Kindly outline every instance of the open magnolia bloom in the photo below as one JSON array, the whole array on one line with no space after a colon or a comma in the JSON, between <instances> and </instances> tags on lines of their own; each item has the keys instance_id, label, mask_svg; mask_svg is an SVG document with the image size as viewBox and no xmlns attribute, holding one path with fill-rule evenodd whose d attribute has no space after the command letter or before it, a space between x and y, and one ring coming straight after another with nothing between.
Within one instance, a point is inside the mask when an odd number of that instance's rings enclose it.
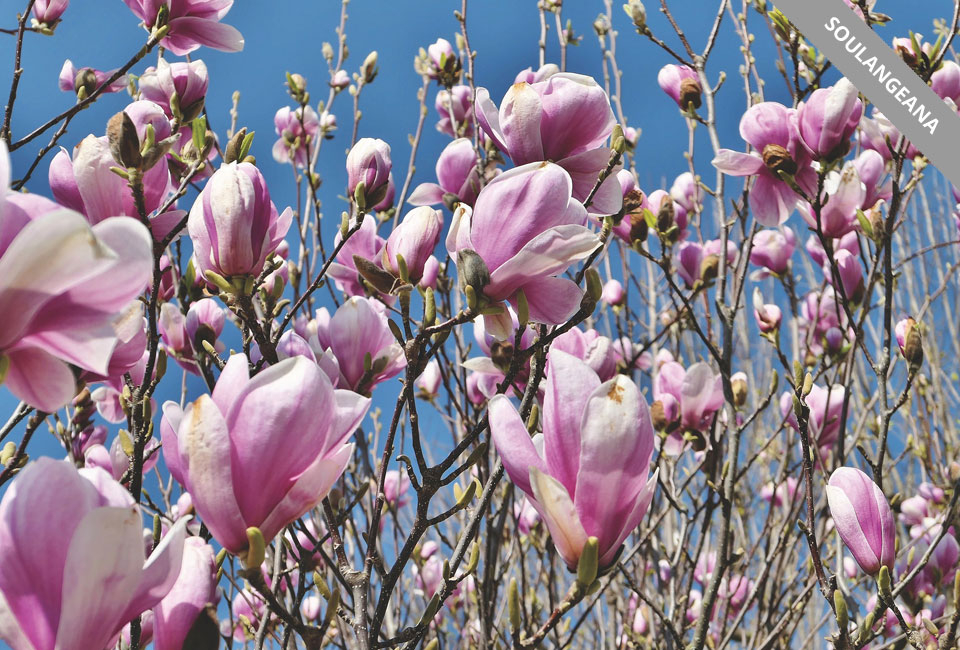
<instances>
[{"instance_id":1,"label":"open magnolia bloom","mask_svg":"<svg viewBox=\"0 0 960 650\"><path fill-rule=\"evenodd\" d=\"M247 357L238 353L229 359L211 396L203 395L181 413L176 403L166 402L161 426L164 458L172 475L189 491L198 514L216 540L235 555L247 550L247 528L258 527L267 543L287 525L318 504L343 472L352 454L353 444L346 442L366 413L370 400L351 391L334 389L327 375L312 361L301 356L285 359L250 378Z\"/></svg>"},{"instance_id":2,"label":"open magnolia bloom","mask_svg":"<svg viewBox=\"0 0 960 650\"><path fill-rule=\"evenodd\" d=\"M458 274L471 275L460 252L468 250L477 254L486 266L490 278L484 283L467 276L464 281L482 292L487 299L498 302L506 300L516 307L518 291L524 291L531 321L560 325L573 315L579 307L583 292L573 281L559 276L574 263L589 256L601 241L585 224L587 211L573 195L573 185L569 174L560 165L544 162L523 165L498 176L481 191L473 210L463 205L456 211L446 242L447 250L458 265Z\"/></svg>"},{"instance_id":3,"label":"open magnolia bloom","mask_svg":"<svg viewBox=\"0 0 960 650\"><path fill-rule=\"evenodd\" d=\"M489 404L490 431L507 473L536 509L547 526L557 550L569 568L576 569L588 537L597 537L599 565L603 569L614 562L625 539L639 525L651 503L659 470L648 476L654 445L654 434L647 404L636 385L624 375L618 375L604 383L586 363L564 352L552 349L548 355L542 415L543 433L531 438L518 411L504 394L494 397Z\"/></svg>"},{"instance_id":4,"label":"open magnolia bloom","mask_svg":"<svg viewBox=\"0 0 960 650\"><path fill-rule=\"evenodd\" d=\"M171 590L180 573L187 517L173 525L147 559L145 558L141 512L127 490L100 468L77 470L70 462L41 458L26 467L6 492L0 506L0 551L5 559L0 564L0 636L15 650L50 650L69 648L80 650L103 650L127 622L156 605Z\"/></svg>"},{"instance_id":5,"label":"open magnolia bloom","mask_svg":"<svg viewBox=\"0 0 960 650\"><path fill-rule=\"evenodd\" d=\"M0 310L4 315L0 322L0 379L18 398L43 411L53 411L67 403L76 393L76 381L71 365L98 375L106 375L118 338L116 324L129 304L143 291L151 273L151 240L147 229L135 220L121 217L106 219L91 227L83 216L70 210L55 210L24 223L20 212L0 206Z\"/></svg>"},{"instance_id":6,"label":"open magnolia bloom","mask_svg":"<svg viewBox=\"0 0 960 650\"><path fill-rule=\"evenodd\" d=\"M481 127L501 151L505 152L517 166L538 161L554 161L568 172L573 180L573 195L582 202L589 196L610 159L612 150L602 145L610 136L616 123L606 92L592 77L570 73L558 73L533 83L522 81L513 84L504 96L498 109L485 88L478 88L476 97L477 119ZM610 174L593 195L591 211L601 214L615 214L622 205L622 194L615 174Z\"/></svg>"}]
</instances>

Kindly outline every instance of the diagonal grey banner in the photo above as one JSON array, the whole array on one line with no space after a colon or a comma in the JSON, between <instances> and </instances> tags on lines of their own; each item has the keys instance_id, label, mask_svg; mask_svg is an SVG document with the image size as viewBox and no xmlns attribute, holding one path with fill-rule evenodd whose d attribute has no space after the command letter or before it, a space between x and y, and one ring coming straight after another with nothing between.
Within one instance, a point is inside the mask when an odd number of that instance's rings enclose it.
<instances>
[{"instance_id":1,"label":"diagonal grey banner","mask_svg":"<svg viewBox=\"0 0 960 650\"><path fill-rule=\"evenodd\" d=\"M823 54L956 186L960 188L960 117L873 31L841 0L777 0L776 5Z\"/></svg>"}]
</instances>

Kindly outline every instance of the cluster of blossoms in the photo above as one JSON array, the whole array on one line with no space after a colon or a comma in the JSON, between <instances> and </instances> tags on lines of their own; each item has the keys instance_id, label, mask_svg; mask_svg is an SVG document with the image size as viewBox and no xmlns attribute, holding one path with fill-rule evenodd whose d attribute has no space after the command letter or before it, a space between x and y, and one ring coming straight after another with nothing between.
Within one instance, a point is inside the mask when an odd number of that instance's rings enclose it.
<instances>
[{"instance_id":1,"label":"cluster of blossoms","mask_svg":"<svg viewBox=\"0 0 960 650\"><path fill-rule=\"evenodd\" d=\"M960 623L960 543L952 523L960 465L933 462L957 401L940 342L926 358L924 333L960 262L937 270L942 289L902 298L899 285L917 282L899 269L956 241L901 255L904 202L922 187L925 158L845 78L827 85L824 65L778 11L763 14L780 46L793 43L793 105L755 99L745 67L748 103L738 124L745 150L721 148L706 58L676 53L653 35L640 0L624 5L633 27L673 55L656 80L690 131L711 130L713 188L690 166L667 186L640 188L638 129L627 126L609 79L567 72L565 62L521 70L502 96L474 83L465 16L454 44L442 37L415 56L422 113L406 178L394 166L395 149L384 139L338 132L334 103L343 92L359 102L379 74L374 51L350 74L343 30L338 51L324 43L329 96L313 105L304 76L286 74L290 105L277 110L271 164L290 165L303 198L289 208L252 152L253 133L233 125L222 141L207 125L208 66L191 54L202 47L239 52L244 37L225 22L233 0L123 0L147 31L147 45L122 72L63 65L58 86L76 95L78 112L103 94L128 89L132 99L96 133L50 156L44 193L20 192L36 165L15 181L9 154L34 137L11 138L8 108L0 151L0 383L19 403L0 440L22 425L24 436L0 449L0 637L15 650L217 648L221 640L289 645L438 646L449 628L470 648L510 638L523 650L561 634L563 615L607 597L617 647L723 647L734 639L764 647L795 642L800 614L831 621L833 647L884 647L903 633L915 649L950 645ZM960 101L960 67L915 35L893 45L947 103ZM319 196L323 143L346 138L344 212L330 233ZM411 182L430 96L442 145L423 182ZM33 1L30 30L52 35L69 2ZM47 422L58 451L30 461L26 444ZM594 22L606 65L615 64L611 16ZM915 396L919 425L900 437L896 413ZM162 54L136 78L123 73L156 47ZM538 8L561 28L562 1L543 0ZM868 1L850 5L870 24L882 22ZM68 118L37 160L64 138ZM580 42L568 24L561 47ZM723 178L743 178L732 198Z\"/></svg>"}]
</instances>

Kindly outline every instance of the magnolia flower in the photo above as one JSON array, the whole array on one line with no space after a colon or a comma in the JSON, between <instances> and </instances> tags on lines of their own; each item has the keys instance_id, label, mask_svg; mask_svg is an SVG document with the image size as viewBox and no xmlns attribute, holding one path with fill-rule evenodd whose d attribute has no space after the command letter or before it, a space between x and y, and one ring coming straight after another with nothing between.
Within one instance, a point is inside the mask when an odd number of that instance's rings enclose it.
<instances>
[{"instance_id":1,"label":"magnolia flower","mask_svg":"<svg viewBox=\"0 0 960 650\"><path fill-rule=\"evenodd\" d=\"M621 305L625 299L626 295L623 285L617 279L610 279L604 284L601 297L602 300L609 305L614 306Z\"/></svg>"},{"instance_id":2,"label":"magnolia flower","mask_svg":"<svg viewBox=\"0 0 960 650\"><path fill-rule=\"evenodd\" d=\"M582 202L590 194L611 157L611 150L603 146L616 123L606 92L590 77L568 73L559 73L532 84L521 82L515 84L507 91L498 110L485 88L477 88L476 102L478 122L497 147L508 155L517 166L542 161L553 161L568 171L573 181L572 195ZM590 210L602 214L615 214L622 207L622 196L615 177L612 173L594 195Z\"/></svg>"},{"instance_id":3,"label":"magnolia flower","mask_svg":"<svg viewBox=\"0 0 960 650\"><path fill-rule=\"evenodd\" d=\"M863 471L850 467L840 467L831 474L826 490L829 507L837 532L863 571L875 576L883 565L892 572L894 568L896 529L892 511L881 489Z\"/></svg>"},{"instance_id":4,"label":"magnolia flower","mask_svg":"<svg viewBox=\"0 0 960 650\"><path fill-rule=\"evenodd\" d=\"M757 151L747 154L724 149L719 150L712 163L721 172L734 176L756 176L756 180L750 192L749 203L756 219L762 225L772 227L783 223L795 209L800 199L795 191L779 177L780 172L793 176L799 186L809 194L816 190L816 174L811 167L809 155L801 144L796 124L796 111L775 102L762 102L751 107L742 117L740 123L740 135Z\"/></svg>"},{"instance_id":5,"label":"magnolia flower","mask_svg":"<svg viewBox=\"0 0 960 650\"><path fill-rule=\"evenodd\" d=\"M243 36L234 27L220 23L233 6L233 0L124 0L125 3L150 31L156 27L159 12L163 7L167 11L164 23L170 30L160 42L162 46L178 56L182 56L204 46L227 52L242 51L244 44Z\"/></svg>"},{"instance_id":6,"label":"magnolia flower","mask_svg":"<svg viewBox=\"0 0 960 650\"><path fill-rule=\"evenodd\" d=\"M465 274L462 251L469 250L479 255L489 272L489 282L477 287L492 302L508 301L516 307L518 291L523 291L529 306L529 316L535 322L558 324L565 322L579 307L583 292L573 281L558 276L574 263L587 257L600 244L597 236L585 226L586 210L572 195L572 180L564 169L554 163L531 163L513 169L497 177L480 192L473 210L463 205L456 211L446 242L447 250L458 265L458 273ZM468 285L475 280L465 276L464 280Z\"/></svg>"},{"instance_id":7,"label":"magnolia flower","mask_svg":"<svg viewBox=\"0 0 960 650\"><path fill-rule=\"evenodd\" d=\"M52 650L69 647L79 650L100 650L109 645L128 621L155 606L172 588L181 570L186 518L173 525L147 559L145 555L140 509L127 490L101 469L77 469L69 462L40 457L21 471L0 502L0 552L6 560L0 564L0 637L14 650Z\"/></svg>"},{"instance_id":8,"label":"magnolia flower","mask_svg":"<svg viewBox=\"0 0 960 650\"><path fill-rule=\"evenodd\" d=\"M845 164L840 172L834 171L829 172L824 180L823 203L818 216L811 205L803 203L800 207L801 216L815 231L820 230L825 237L839 238L853 231L858 225L857 213L866 198L866 191L860 180L856 165L851 161Z\"/></svg>"},{"instance_id":9,"label":"magnolia flower","mask_svg":"<svg viewBox=\"0 0 960 650\"><path fill-rule=\"evenodd\" d=\"M85 215L91 224L96 224L107 218L124 215L140 220L139 209L128 182L112 171L118 164L114 158L108 137L90 135L83 139L74 151L72 159L64 148L50 162L48 179L54 198L62 205ZM185 214L183 210L173 209L159 213L173 188L169 167L162 160L145 171L143 175L143 206L150 220L150 229L155 239L161 240L180 222ZM150 101L142 100L131 103L123 110L135 125L139 141L144 141L148 126L153 127L156 142L171 136L171 126L161 107Z\"/></svg>"},{"instance_id":10,"label":"magnolia flower","mask_svg":"<svg viewBox=\"0 0 960 650\"><path fill-rule=\"evenodd\" d=\"M666 64L658 73L658 83L661 89L672 98L684 112L691 104L693 108L699 108L701 104L701 94L702 90L696 71L686 65Z\"/></svg>"},{"instance_id":11,"label":"magnolia flower","mask_svg":"<svg viewBox=\"0 0 960 650\"><path fill-rule=\"evenodd\" d=\"M439 240L443 226L443 215L429 206L422 206L408 212L387 239L382 251L382 268L396 276L400 275L398 256L403 259L410 283L418 284L423 275L426 262L431 255Z\"/></svg>"},{"instance_id":12,"label":"magnolia flower","mask_svg":"<svg viewBox=\"0 0 960 650\"><path fill-rule=\"evenodd\" d=\"M176 118L182 123L189 123L200 115L203 108L209 82L207 68L202 60L169 63L160 58L156 68L149 67L139 79L139 87L142 98L153 102L160 106L169 117Z\"/></svg>"},{"instance_id":13,"label":"magnolia flower","mask_svg":"<svg viewBox=\"0 0 960 650\"><path fill-rule=\"evenodd\" d=\"M646 402L635 384L622 374L603 383L586 364L561 351L551 350L548 355L542 416L543 434L531 438L518 411L504 395L494 396L489 405L490 431L507 473L516 486L522 490L547 526L558 552L570 569L576 568L588 537L598 538L600 567L607 567L614 561L623 542L639 524L648 510L657 481L658 470L650 477L649 470L654 444L654 434Z\"/></svg>"},{"instance_id":14,"label":"magnolia flower","mask_svg":"<svg viewBox=\"0 0 960 650\"><path fill-rule=\"evenodd\" d=\"M275 131L279 138L273 146L272 153L274 160L279 163L284 164L293 160L297 167L306 167L310 150L316 136L320 129L320 120L315 110L308 105L294 109L284 107L278 110L274 117Z\"/></svg>"},{"instance_id":15,"label":"magnolia flower","mask_svg":"<svg viewBox=\"0 0 960 650\"><path fill-rule=\"evenodd\" d=\"M759 288L755 287L753 297L754 314L758 327L762 333L767 333L775 331L779 328L782 318L782 313L780 309L777 305L764 303Z\"/></svg>"},{"instance_id":16,"label":"magnolia flower","mask_svg":"<svg viewBox=\"0 0 960 650\"><path fill-rule=\"evenodd\" d=\"M379 383L395 376L406 367L406 359L403 350L390 331L382 303L374 300L355 296L349 299L330 317L325 307L318 311L318 323L316 335L321 349L330 350L338 362L341 376L338 386L365 394Z\"/></svg>"},{"instance_id":17,"label":"magnolia flower","mask_svg":"<svg viewBox=\"0 0 960 650\"><path fill-rule=\"evenodd\" d=\"M435 205L441 203L451 206L455 203L464 203L469 206L473 206L480 188L480 179L477 169L477 155L470 140L466 138L460 138L447 145L441 153L436 164L437 183L423 183L416 187L407 201L413 205Z\"/></svg>"},{"instance_id":18,"label":"magnolia flower","mask_svg":"<svg viewBox=\"0 0 960 650\"><path fill-rule=\"evenodd\" d=\"M445 89L438 91L435 100L435 109L440 117L435 128L440 132L455 138L472 138L474 134L474 111L473 92L468 85L455 85L449 91Z\"/></svg>"},{"instance_id":19,"label":"magnolia flower","mask_svg":"<svg viewBox=\"0 0 960 650\"><path fill-rule=\"evenodd\" d=\"M610 379L616 374L618 361L622 361L615 343L609 338L600 334L594 329L583 331L577 326L556 337L550 349L562 350L586 363L599 377L603 381Z\"/></svg>"},{"instance_id":20,"label":"magnolia flower","mask_svg":"<svg viewBox=\"0 0 960 650\"><path fill-rule=\"evenodd\" d=\"M365 296L366 292L355 264L354 257L357 256L376 264L380 261L385 240L377 234L377 219L372 215L366 213L359 229L347 239L334 261L329 267L328 273L333 279L338 289L349 296ZM338 246L342 240L342 233L338 230L334 240L334 247Z\"/></svg>"},{"instance_id":21,"label":"magnolia flower","mask_svg":"<svg viewBox=\"0 0 960 650\"><path fill-rule=\"evenodd\" d=\"M80 93L81 88L87 96L91 95L96 89L102 86L112 77L116 70L102 71L87 67L77 68L70 59L66 59L62 67L58 79L58 85L61 91ZM118 79L106 86L102 92L107 93L113 93L123 91L127 86L127 76L121 75Z\"/></svg>"},{"instance_id":22,"label":"magnolia flower","mask_svg":"<svg viewBox=\"0 0 960 650\"><path fill-rule=\"evenodd\" d=\"M863 113L863 104L859 98L857 88L844 76L832 88L820 88L814 91L806 102L802 103L797 110L797 118L800 135L803 143L815 158L829 161L844 157L849 149L851 137L855 131Z\"/></svg>"},{"instance_id":23,"label":"magnolia flower","mask_svg":"<svg viewBox=\"0 0 960 650\"><path fill-rule=\"evenodd\" d=\"M795 249L796 243L796 235L788 226L781 229L767 229L757 232L753 238L753 246L750 253L750 262L778 275L787 271L790 259Z\"/></svg>"},{"instance_id":24,"label":"magnolia flower","mask_svg":"<svg viewBox=\"0 0 960 650\"><path fill-rule=\"evenodd\" d=\"M6 314L0 322L0 361L5 386L19 398L42 411L54 411L68 402L76 393L76 380L71 365L103 377L108 374L113 353L119 342L118 333L122 313L144 288L152 272L152 246L148 230L134 219L118 218L105 219L93 227L79 214L62 208L29 221L21 211L4 209L5 198L0 194L0 312ZM0 192L9 184L9 165L5 146L0 144Z\"/></svg>"},{"instance_id":25,"label":"magnolia flower","mask_svg":"<svg viewBox=\"0 0 960 650\"><path fill-rule=\"evenodd\" d=\"M181 412L174 401L164 404L161 431L164 457L172 476L191 494L196 511L215 539L234 555L247 552L247 528L258 527L267 542L290 523L317 505L344 471L354 446L346 442L368 410L370 400L350 391L334 389L329 379L315 364L301 356L282 360L250 378L247 357L238 353L228 360L211 395L203 395Z\"/></svg>"},{"instance_id":26,"label":"magnolia flower","mask_svg":"<svg viewBox=\"0 0 960 650\"><path fill-rule=\"evenodd\" d=\"M382 140L369 138L361 138L353 147L348 154L346 161L346 166L348 177L348 190L350 197L354 196L358 187L362 184L363 197L367 205L371 206L378 203L384 199L388 188L389 175L392 169L391 152L390 146Z\"/></svg>"},{"instance_id":27,"label":"magnolia flower","mask_svg":"<svg viewBox=\"0 0 960 650\"><path fill-rule=\"evenodd\" d=\"M226 279L235 276L257 276L263 271L267 258L275 251L286 234L292 219L292 211L288 208L279 214L275 205L271 200L265 179L255 166L246 162L233 162L224 165L213 174L196 200L190 212L187 228L193 243L199 274L213 272Z\"/></svg>"},{"instance_id":28,"label":"magnolia flower","mask_svg":"<svg viewBox=\"0 0 960 650\"><path fill-rule=\"evenodd\" d=\"M58 21L69 5L69 0L38 0L34 3L32 11L35 22L48 27L53 27Z\"/></svg>"}]
</instances>

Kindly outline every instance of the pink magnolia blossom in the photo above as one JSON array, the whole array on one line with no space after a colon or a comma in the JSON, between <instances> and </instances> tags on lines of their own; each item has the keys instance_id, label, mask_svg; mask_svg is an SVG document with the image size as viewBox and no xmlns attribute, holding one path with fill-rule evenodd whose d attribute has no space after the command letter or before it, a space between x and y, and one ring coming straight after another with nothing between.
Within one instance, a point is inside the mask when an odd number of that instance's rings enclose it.
<instances>
[{"instance_id":1,"label":"pink magnolia blossom","mask_svg":"<svg viewBox=\"0 0 960 650\"><path fill-rule=\"evenodd\" d=\"M614 343L611 339L598 333L594 328L583 332L579 327L574 327L557 337L550 348L564 351L584 362L598 375L602 382L613 377L617 373L618 353Z\"/></svg>"},{"instance_id":2,"label":"pink magnolia blossom","mask_svg":"<svg viewBox=\"0 0 960 650\"><path fill-rule=\"evenodd\" d=\"M796 192L778 176L778 172L783 172L794 176L799 186L809 193L816 189L816 175L811 166L809 155L801 143L797 125L796 111L775 102L765 102L753 105L743 116L740 122L740 134L756 151L749 154L721 149L713 161L713 165L724 173L734 176L756 176L756 180L750 192L749 203L756 219L761 225L772 227L783 224L796 207L800 199Z\"/></svg>"},{"instance_id":3,"label":"pink magnolia blossom","mask_svg":"<svg viewBox=\"0 0 960 650\"><path fill-rule=\"evenodd\" d=\"M7 560L0 564L0 637L15 650L51 650L68 647L80 650L103 650L128 621L157 604L173 587L181 568L186 519L178 520L147 559L142 538L141 512L128 491L101 469L76 469L71 463L42 457L24 468L0 501L0 551Z\"/></svg>"},{"instance_id":4,"label":"pink magnolia blossom","mask_svg":"<svg viewBox=\"0 0 960 650\"><path fill-rule=\"evenodd\" d=\"M523 82L516 83L506 92L498 111L486 88L478 88L476 102L480 126L499 148L518 166L541 161L553 161L568 171L573 181L573 196L582 202L589 195L610 159L611 150L603 146L616 123L606 92L590 77L568 73L557 73L542 81L531 84ZM590 210L603 214L615 214L622 205L622 195L615 177L611 174L595 194Z\"/></svg>"},{"instance_id":5,"label":"pink magnolia blossom","mask_svg":"<svg viewBox=\"0 0 960 650\"><path fill-rule=\"evenodd\" d=\"M390 173L392 169L391 152L390 146L382 140L370 138L362 138L351 148L346 160L346 166L348 177L348 191L351 198L355 193L357 188L362 182L364 198L369 207L383 200L387 192Z\"/></svg>"},{"instance_id":6,"label":"pink magnolia blossom","mask_svg":"<svg viewBox=\"0 0 960 650\"><path fill-rule=\"evenodd\" d=\"M437 131L455 138L463 137L472 138L474 134L474 111L473 92L468 85L455 85L449 91L445 89L438 91L435 101L435 108L440 118L436 125Z\"/></svg>"},{"instance_id":7,"label":"pink magnolia blossom","mask_svg":"<svg viewBox=\"0 0 960 650\"><path fill-rule=\"evenodd\" d=\"M399 277L399 255L404 260L410 282L417 285L424 274L424 267L440 239L443 223L442 213L428 206L421 206L407 213L388 238L383 248L382 257L382 268Z\"/></svg>"},{"instance_id":8,"label":"pink magnolia blossom","mask_svg":"<svg viewBox=\"0 0 960 650\"><path fill-rule=\"evenodd\" d=\"M480 180L477 168L477 156L471 141L466 138L459 138L446 146L438 158L436 168L437 183L423 183L416 187L407 201L413 205L435 205L441 203L450 206L457 202L473 206L480 188Z\"/></svg>"},{"instance_id":9,"label":"pink magnolia blossom","mask_svg":"<svg viewBox=\"0 0 960 650\"><path fill-rule=\"evenodd\" d=\"M797 116L800 135L803 143L816 159L835 160L844 156L849 149L850 139L857 127L863 112L863 104L854 85L844 76L832 88L819 88L812 93L806 102L802 103L797 110Z\"/></svg>"},{"instance_id":10,"label":"pink magnolia blossom","mask_svg":"<svg viewBox=\"0 0 960 650\"><path fill-rule=\"evenodd\" d=\"M442 384L442 376L440 366L436 359L434 359L427 363L419 377L416 379L415 384L421 391L421 395L431 399L436 396Z\"/></svg>"},{"instance_id":11,"label":"pink magnolia blossom","mask_svg":"<svg viewBox=\"0 0 960 650\"><path fill-rule=\"evenodd\" d=\"M279 214L272 200L264 178L254 164L233 162L224 165L214 173L194 203L186 226L194 246L199 274L204 275L208 270L224 277L260 275L267 259L276 249L286 234L292 219L292 211L288 208Z\"/></svg>"},{"instance_id":12,"label":"pink magnolia blossom","mask_svg":"<svg viewBox=\"0 0 960 650\"><path fill-rule=\"evenodd\" d=\"M548 354L548 362L543 410L543 434L531 439L520 415L506 396L500 395L490 400L489 413L491 435L510 478L525 494L547 525L557 550L569 568L575 569L588 537L598 537L600 567L609 566L615 559L621 545L642 520L649 507L657 481L658 470L650 477L649 470L654 444L654 434L646 402L635 384L621 374L603 383L587 365L564 352L552 350Z\"/></svg>"},{"instance_id":13,"label":"pink magnolia blossom","mask_svg":"<svg viewBox=\"0 0 960 650\"><path fill-rule=\"evenodd\" d=\"M352 454L353 444L346 442L369 409L369 400L350 391L335 389L317 365L301 357L283 360L250 378L247 357L238 353L229 359L211 395L203 395L181 412L172 401L164 405L164 421L161 428L164 455L171 472L191 495L196 511L215 539L233 554L247 551L247 527L258 527L268 542L283 528L318 504L342 473Z\"/></svg>"},{"instance_id":14,"label":"pink magnolia blossom","mask_svg":"<svg viewBox=\"0 0 960 650\"><path fill-rule=\"evenodd\" d=\"M142 98L153 102L160 106L169 117L176 118L182 123L188 123L200 115L203 108L209 82L207 68L202 60L169 63L160 58L156 67L149 67L139 79L139 87Z\"/></svg>"},{"instance_id":15,"label":"pink magnolia blossom","mask_svg":"<svg viewBox=\"0 0 960 650\"><path fill-rule=\"evenodd\" d=\"M947 60L942 63L941 67L934 71L930 78L930 84L935 93L943 99L950 99L956 103L960 97L960 66L955 61Z\"/></svg>"},{"instance_id":16,"label":"pink magnolia blossom","mask_svg":"<svg viewBox=\"0 0 960 650\"><path fill-rule=\"evenodd\" d=\"M508 301L516 307L517 291L524 291L529 307L530 318L537 323L561 324L578 310L583 291L572 281L558 276L574 263L589 256L599 243L597 236L585 226L586 210L572 195L571 177L558 165L546 162L523 165L498 176L480 192L474 210L462 205L455 214L446 243L448 252L455 261L462 250L474 250L482 259L490 273L490 282L482 287L483 295L493 301Z\"/></svg>"},{"instance_id":17,"label":"pink magnolia blossom","mask_svg":"<svg viewBox=\"0 0 960 650\"><path fill-rule=\"evenodd\" d=\"M365 296L366 292L358 274L353 257L358 256L379 265L385 240L377 234L377 221L373 215L366 214L360 227L354 234L350 236L329 268L329 275L333 278L337 288L349 296ZM335 247L342 241L342 234L338 231L333 242Z\"/></svg>"},{"instance_id":18,"label":"pink magnolia blossom","mask_svg":"<svg viewBox=\"0 0 960 650\"><path fill-rule=\"evenodd\" d=\"M68 58L62 66L58 81L59 88L63 91L78 92L82 86L88 96L97 88L105 84L108 79L112 77L116 70L102 71L87 67L77 68ZM106 87L102 92L111 93L120 92L127 87L127 76L121 76Z\"/></svg>"},{"instance_id":19,"label":"pink magnolia blossom","mask_svg":"<svg viewBox=\"0 0 960 650\"><path fill-rule=\"evenodd\" d=\"M866 210L874 207L879 200L889 200L892 195L892 179L886 176L885 163L882 156L875 151L866 148L853 162L865 190L865 196L860 208Z\"/></svg>"},{"instance_id":20,"label":"pink magnolia blossom","mask_svg":"<svg viewBox=\"0 0 960 650\"><path fill-rule=\"evenodd\" d=\"M237 29L220 22L230 10L234 0L123 0L133 13L144 22L145 27L151 30L157 27L158 12L165 7L168 13L164 23L169 29L167 34L159 43L177 56L182 56L204 46L227 52L236 52L242 50L244 45L244 38Z\"/></svg>"},{"instance_id":21,"label":"pink magnolia blossom","mask_svg":"<svg viewBox=\"0 0 960 650\"><path fill-rule=\"evenodd\" d=\"M406 365L406 359L402 349L390 331L383 305L375 300L356 296L348 299L330 318L325 308L318 311L318 316L322 314L327 323L318 325L317 335L320 346L324 350L329 349L338 361L341 375L338 385L343 388L366 393L378 384L397 375Z\"/></svg>"},{"instance_id":22,"label":"pink magnolia blossom","mask_svg":"<svg viewBox=\"0 0 960 650\"><path fill-rule=\"evenodd\" d=\"M3 383L19 398L41 410L52 411L67 403L76 392L76 381L70 365L105 377L119 340L117 330L121 314L143 290L152 272L150 235L140 223L128 218L105 219L92 228L82 216L69 210L55 210L30 221L21 211L5 209L6 199L0 195L0 308L6 315L0 324L0 356L9 364ZM0 189L9 185L9 165L5 146L0 145Z\"/></svg>"},{"instance_id":23,"label":"pink magnolia blossom","mask_svg":"<svg viewBox=\"0 0 960 650\"><path fill-rule=\"evenodd\" d=\"M383 490L386 502L398 508L403 507L409 503L409 499L406 495L411 485L409 478L405 472L397 470L390 470L386 472L384 480Z\"/></svg>"},{"instance_id":24,"label":"pink magnolia blossom","mask_svg":"<svg viewBox=\"0 0 960 650\"><path fill-rule=\"evenodd\" d=\"M129 183L111 170L117 166L110 149L108 138L89 135L75 148L72 159L64 148L50 161L48 179L54 198L62 205L85 215L91 224L96 224L107 218L124 215L139 220L139 212ZM160 209L174 189L169 169L163 160L143 173L144 207L150 220L152 234L157 241L165 237L182 219L186 212L174 208L159 214ZM161 107L147 99L130 103L124 110L136 127L138 136L143 142L148 125L153 127L157 142L171 136L171 126Z\"/></svg>"},{"instance_id":25,"label":"pink magnolia blossom","mask_svg":"<svg viewBox=\"0 0 960 650\"><path fill-rule=\"evenodd\" d=\"M622 284L617 279L610 279L604 284L601 299L609 305L614 306L621 305L626 297L626 294Z\"/></svg>"},{"instance_id":26,"label":"pink magnolia blossom","mask_svg":"<svg viewBox=\"0 0 960 650\"><path fill-rule=\"evenodd\" d=\"M796 236L792 229L787 226L780 229L767 229L757 232L753 238L753 246L750 253L750 262L778 275L787 271L790 259L795 249L796 243Z\"/></svg>"},{"instance_id":27,"label":"pink magnolia blossom","mask_svg":"<svg viewBox=\"0 0 960 650\"><path fill-rule=\"evenodd\" d=\"M49 27L54 26L68 7L70 0L37 0L33 6L32 12L36 22Z\"/></svg>"},{"instance_id":28,"label":"pink magnolia blossom","mask_svg":"<svg viewBox=\"0 0 960 650\"><path fill-rule=\"evenodd\" d=\"M863 571L870 575L876 575L882 566L887 566L892 573L894 566L896 529L893 514L881 489L863 471L850 467L840 467L831 474L826 491L829 507L837 532Z\"/></svg>"},{"instance_id":29,"label":"pink magnolia blossom","mask_svg":"<svg viewBox=\"0 0 960 650\"><path fill-rule=\"evenodd\" d=\"M856 166L853 162L847 162L840 172L834 171L828 173L824 183L823 199L825 203L822 207L818 218L812 206L805 204L800 206L801 217L816 231L819 227L825 237L839 238L853 231L858 226L857 211L864 202L867 193L860 179Z\"/></svg>"},{"instance_id":30,"label":"pink magnolia blossom","mask_svg":"<svg viewBox=\"0 0 960 650\"><path fill-rule=\"evenodd\" d=\"M755 317L758 327L762 333L767 333L775 331L779 328L782 318L782 313L780 309L776 304L765 304L758 288L755 288L753 296L754 318Z\"/></svg>"},{"instance_id":31,"label":"pink magnolia blossom","mask_svg":"<svg viewBox=\"0 0 960 650\"><path fill-rule=\"evenodd\" d=\"M657 80L661 89L674 100L682 110L686 110L691 103L695 109L701 105L701 89L698 76L695 70L685 65L667 64L659 71Z\"/></svg>"},{"instance_id":32,"label":"pink magnolia blossom","mask_svg":"<svg viewBox=\"0 0 960 650\"><path fill-rule=\"evenodd\" d=\"M306 167L311 150L320 127L320 120L313 108L308 105L294 109L284 107L278 110L274 117L275 131L279 138L273 146L272 153L274 160L279 163L284 164L293 160L296 166L301 168Z\"/></svg>"}]
</instances>

